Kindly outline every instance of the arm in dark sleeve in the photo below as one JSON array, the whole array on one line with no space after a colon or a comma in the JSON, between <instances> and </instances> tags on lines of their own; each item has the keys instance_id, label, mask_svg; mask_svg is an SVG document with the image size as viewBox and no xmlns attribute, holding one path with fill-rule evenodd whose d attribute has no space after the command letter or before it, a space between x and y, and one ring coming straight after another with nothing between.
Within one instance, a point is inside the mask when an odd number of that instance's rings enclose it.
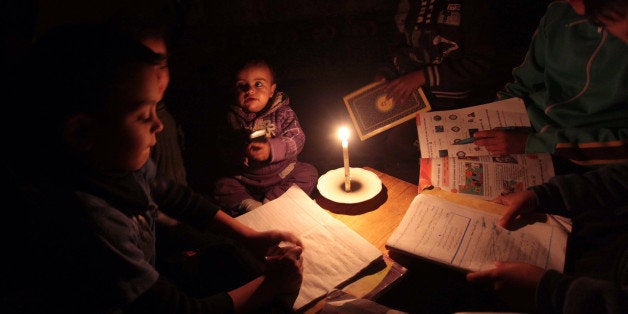
<instances>
[{"instance_id":1,"label":"arm in dark sleeve","mask_svg":"<svg viewBox=\"0 0 628 314\"><path fill-rule=\"evenodd\" d=\"M451 53L442 63L428 66L426 70L426 84L433 92L440 91L465 91L473 88L485 77L492 65L495 58L494 39L494 18L490 14L490 10L487 1L464 1L461 29L463 36L460 49Z\"/></svg>"},{"instance_id":2,"label":"arm in dark sleeve","mask_svg":"<svg viewBox=\"0 0 628 314\"><path fill-rule=\"evenodd\" d=\"M238 124L236 115L232 113L228 113L224 121L220 121L216 127L215 139L213 144L218 148L215 152L217 155L217 160L221 162L220 167L224 167L228 168L223 170L225 174L238 173L240 172L239 167L244 165L246 147L249 140L249 133L245 128L235 130L233 126Z\"/></svg>"},{"instance_id":3,"label":"arm in dark sleeve","mask_svg":"<svg viewBox=\"0 0 628 314\"><path fill-rule=\"evenodd\" d=\"M169 216L197 227L203 227L208 226L219 209L217 205L201 194L194 192L190 187L178 184L170 180L161 178L154 181L152 192L155 200L159 206L160 210Z\"/></svg>"},{"instance_id":4,"label":"arm in dark sleeve","mask_svg":"<svg viewBox=\"0 0 628 314\"><path fill-rule=\"evenodd\" d=\"M628 197L625 196L628 191L628 163L610 165L582 174L575 174L556 176L549 180L549 182L530 188L535 192L539 199L540 207L550 213L558 213L569 217L573 217L585 211L594 210L614 210L622 206L625 208L628 203Z\"/></svg>"},{"instance_id":5,"label":"arm in dark sleeve","mask_svg":"<svg viewBox=\"0 0 628 314\"><path fill-rule=\"evenodd\" d=\"M234 305L229 295L225 292L202 298L193 298L184 294L177 289L177 287L161 276L153 286L130 304L123 309L125 313L234 313Z\"/></svg>"},{"instance_id":6,"label":"arm in dark sleeve","mask_svg":"<svg viewBox=\"0 0 628 314\"><path fill-rule=\"evenodd\" d=\"M588 277L574 277L565 275L553 270L548 270L541 279L536 291L536 305L538 313L628 313L628 287L625 282L621 284L609 281Z\"/></svg>"}]
</instances>

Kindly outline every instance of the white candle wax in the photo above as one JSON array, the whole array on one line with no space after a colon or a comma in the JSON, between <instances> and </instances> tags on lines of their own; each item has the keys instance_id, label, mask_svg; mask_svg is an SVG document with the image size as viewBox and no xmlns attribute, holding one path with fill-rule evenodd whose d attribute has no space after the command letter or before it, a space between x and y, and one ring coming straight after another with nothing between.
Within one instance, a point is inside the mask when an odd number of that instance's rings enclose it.
<instances>
[{"instance_id":1,"label":"white candle wax","mask_svg":"<svg viewBox=\"0 0 628 314\"><path fill-rule=\"evenodd\" d=\"M348 192L351 190L350 173L349 159L348 148L348 140L349 139L346 138L342 139L343 159L344 168L345 172L345 181L344 188L345 186L345 191Z\"/></svg>"}]
</instances>

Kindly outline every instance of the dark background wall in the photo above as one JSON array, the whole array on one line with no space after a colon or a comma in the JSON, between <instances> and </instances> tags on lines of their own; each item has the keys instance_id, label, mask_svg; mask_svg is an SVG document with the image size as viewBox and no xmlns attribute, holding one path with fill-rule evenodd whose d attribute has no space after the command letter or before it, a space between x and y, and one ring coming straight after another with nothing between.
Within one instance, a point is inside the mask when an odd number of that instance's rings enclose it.
<instances>
[{"instance_id":1,"label":"dark background wall","mask_svg":"<svg viewBox=\"0 0 628 314\"><path fill-rule=\"evenodd\" d=\"M350 125L350 120L341 97L370 82L376 65L383 60L395 42L393 19L397 4L397 0L255 0L212 1L208 0L165 0L143 1L107 0L92 1L76 0L8 0L1 3L2 31L2 61L3 71L16 59L31 40L51 27L68 22L103 21L125 7L166 6L178 33L178 39L171 48L171 84L165 98L169 108L182 124L185 132L184 152L191 185L205 191L216 173L212 166L216 148L212 146L213 126L228 102L228 89L235 59L252 51L262 52L274 63L279 75L279 88L287 92L307 136L306 146L301 159L315 164L321 173L343 165L335 131L340 124ZM496 47L498 58L487 88L497 89L510 79L510 70L521 61L532 34L549 1L545 0L491 0L497 30ZM368 158L358 158L367 154L355 135L352 148L355 152L352 166L370 166ZM415 183L414 171L401 171L395 175Z\"/></svg>"}]
</instances>

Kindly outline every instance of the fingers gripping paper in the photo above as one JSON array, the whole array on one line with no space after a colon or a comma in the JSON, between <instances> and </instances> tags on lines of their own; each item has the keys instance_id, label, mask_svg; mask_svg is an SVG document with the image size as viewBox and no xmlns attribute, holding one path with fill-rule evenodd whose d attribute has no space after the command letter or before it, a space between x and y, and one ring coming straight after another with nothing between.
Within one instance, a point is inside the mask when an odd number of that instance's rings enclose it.
<instances>
[{"instance_id":1,"label":"fingers gripping paper","mask_svg":"<svg viewBox=\"0 0 628 314\"><path fill-rule=\"evenodd\" d=\"M255 230L262 231L274 229L290 231L302 239L304 247L303 256L303 281L297 298L293 306L293 310L298 310L331 292L334 288L347 282L374 262L383 258L382 252L344 224L331 216L297 187L293 186L280 197L252 211L235 218Z\"/></svg>"}]
</instances>

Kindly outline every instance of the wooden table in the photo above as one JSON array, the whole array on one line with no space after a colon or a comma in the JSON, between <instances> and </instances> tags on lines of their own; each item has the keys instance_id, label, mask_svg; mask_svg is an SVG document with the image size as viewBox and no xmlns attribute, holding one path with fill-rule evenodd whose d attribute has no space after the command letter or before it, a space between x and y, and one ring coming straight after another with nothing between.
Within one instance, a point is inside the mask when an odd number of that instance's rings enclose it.
<instances>
[{"instance_id":1,"label":"wooden table","mask_svg":"<svg viewBox=\"0 0 628 314\"><path fill-rule=\"evenodd\" d=\"M368 167L363 168L376 174L383 183L382 191L374 199L358 204L340 204L334 203L319 195L315 197L316 202L334 217L344 223L387 255L387 250L385 244L388 238L399 224L408 208L411 202L418 193L418 187L415 185Z\"/></svg>"},{"instance_id":2,"label":"wooden table","mask_svg":"<svg viewBox=\"0 0 628 314\"><path fill-rule=\"evenodd\" d=\"M418 193L418 187L412 184L368 167L363 168L374 173L382 180L382 190L374 199L357 204L339 204L328 200L319 194L314 195L314 200L334 217L345 224L383 252L384 256L388 256L388 251L385 247L386 241L401 221L411 202ZM362 297L376 286L387 272L388 268L375 274L363 277L345 288L343 290L357 297ZM314 314L319 312L325 304L324 298L303 312L306 314ZM392 264L392 260L385 259L389 268Z\"/></svg>"}]
</instances>

